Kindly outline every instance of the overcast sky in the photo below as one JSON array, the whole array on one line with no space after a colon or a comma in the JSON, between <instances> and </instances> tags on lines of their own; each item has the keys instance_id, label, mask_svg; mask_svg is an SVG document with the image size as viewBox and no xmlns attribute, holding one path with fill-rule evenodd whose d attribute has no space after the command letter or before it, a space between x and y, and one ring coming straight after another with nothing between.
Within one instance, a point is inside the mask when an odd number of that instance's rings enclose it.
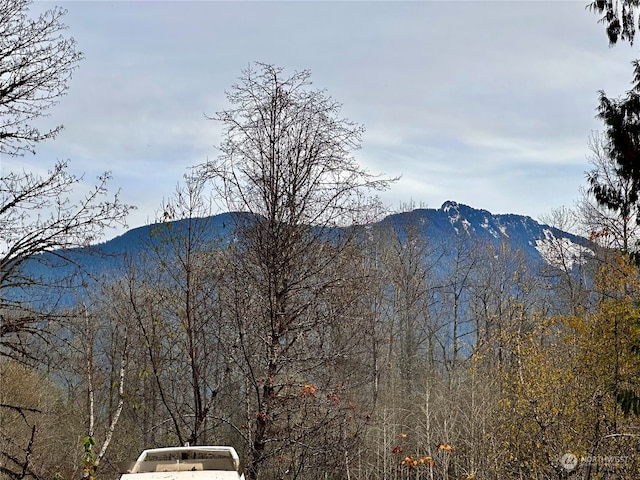
<instances>
[{"instance_id":1,"label":"overcast sky","mask_svg":"<svg viewBox=\"0 0 640 480\"><path fill-rule=\"evenodd\" d=\"M316 88L324 88L343 105L342 115L367 127L357 159L370 171L403 176L383 198L392 210L409 201L434 209L449 199L495 213L514 213L538 218L561 206L572 206L589 168L587 141L592 131L602 128L595 116L599 89L618 97L630 87L631 63L638 48L623 44L609 49L604 29L582 1L564 1L278 2L92 1L57 2L39 1L31 7L33 13L59 4L68 10L65 20L85 57L71 82L69 93L52 112L47 122L66 126L56 140L38 146L36 155L16 160L3 159L3 169L12 168L14 163L45 170L58 159L70 159L70 170L90 180L106 169L113 173L112 189L120 188L122 200L139 208L129 218L130 228L152 222L164 199L170 196L188 168L216 156L220 126L204 117L227 107L224 92L251 61L281 65L288 72L308 68Z\"/></svg>"}]
</instances>

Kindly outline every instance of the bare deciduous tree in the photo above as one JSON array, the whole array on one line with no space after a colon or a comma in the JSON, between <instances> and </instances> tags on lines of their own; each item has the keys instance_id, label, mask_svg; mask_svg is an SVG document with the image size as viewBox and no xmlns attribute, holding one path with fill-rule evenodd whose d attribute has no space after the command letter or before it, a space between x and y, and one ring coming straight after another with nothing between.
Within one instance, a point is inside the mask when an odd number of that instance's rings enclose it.
<instances>
[{"instance_id":1,"label":"bare deciduous tree","mask_svg":"<svg viewBox=\"0 0 640 480\"><path fill-rule=\"evenodd\" d=\"M378 199L367 197L367 191L387 189L391 180L370 174L356 163L351 153L360 146L362 127L340 117L340 105L320 90L311 90L308 70L286 77L281 68L259 63L246 69L238 82L227 94L231 107L214 115L225 129L219 157L201 166L202 174L210 178L227 210L248 213L237 217L234 265L237 282L228 295L235 311L231 316L236 325L237 359L247 374L247 413L253 425L246 439L251 443L246 473L250 479L279 476L312 478L321 464L327 470L348 466L348 446L358 428L346 426L357 416L357 409L348 407L346 399L367 380L357 377L358 335L357 291L364 285L353 278L356 262L356 229L337 229L370 219L382 210Z\"/></svg>"},{"instance_id":2,"label":"bare deciduous tree","mask_svg":"<svg viewBox=\"0 0 640 480\"><path fill-rule=\"evenodd\" d=\"M84 197L73 200L84 180L67 172L67 161L60 161L50 171L43 175L27 171L0 172L0 354L30 355L24 335L39 335L43 329L34 327L43 314L34 310L34 294L24 294L25 289L41 283L35 268L27 268L27 263L45 259L45 252L87 245L96 240L105 228L117 223L123 223L130 207L120 203L117 193L111 200L107 195L108 172L99 177L96 185ZM0 154L20 155L33 150L36 143L56 136L61 126L42 132L33 123L47 114L48 109L57 103L67 90L69 80L82 56L76 49L75 41L63 34L66 26L60 21L66 12L58 7L46 11L34 19L28 17L30 0L0 0ZM53 259L60 254L50 254L47 259ZM45 304L55 303L49 299Z\"/></svg>"},{"instance_id":3,"label":"bare deciduous tree","mask_svg":"<svg viewBox=\"0 0 640 480\"><path fill-rule=\"evenodd\" d=\"M104 229L116 223L124 224L125 218L131 207L120 202L117 194L109 199L107 188L109 174L103 174L85 196L76 201L71 200L72 191L81 186L82 179L67 173L67 162L60 162L44 176L26 172L18 173L12 172L0 177L0 292L0 354L27 354L21 335L41 335L43 326L36 323L44 318L33 303L34 295L25 295L26 290L48 281L34 265L39 262L67 264L63 249L86 246L97 239ZM51 309L51 298L48 303Z\"/></svg>"},{"instance_id":4,"label":"bare deciduous tree","mask_svg":"<svg viewBox=\"0 0 640 480\"><path fill-rule=\"evenodd\" d=\"M145 258L147 269L137 266L152 292L156 312L152 328L139 322L139 332L148 349L149 373L154 380L162 402L161 410L169 420L170 432L179 444L203 445L218 436L215 427L221 414L218 404L231 389L223 387L230 371L222 342L227 341L221 330L218 288L224 265L222 239L217 236L223 232L212 215L205 191L206 179L186 175L184 185L178 187L173 197L162 206L162 223L152 228L148 254Z\"/></svg>"},{"instance_id":5,"label":"bare deciduous tree","mask_svg":"<svg viewBox=\"0 0 640 480\"><path fill-rule=\"evenodd\" d=\"M61 21L66 11L58 7L45 11L36 19L29 18L28 11L31 0L0 0L0 154L19 155L32 151L37 142L55 137L63 126L59 126L41 132L32 122L46 115L49 108L56 104L68 89L68 82L82 57L81 53L77 51L74 39L64 35L66 27Z\"/></svg>"}]
</instances>

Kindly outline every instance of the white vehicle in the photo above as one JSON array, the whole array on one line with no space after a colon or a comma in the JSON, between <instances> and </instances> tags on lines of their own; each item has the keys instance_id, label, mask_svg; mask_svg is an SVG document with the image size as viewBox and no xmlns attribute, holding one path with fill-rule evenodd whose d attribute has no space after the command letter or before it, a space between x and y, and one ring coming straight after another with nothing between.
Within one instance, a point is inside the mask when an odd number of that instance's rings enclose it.
<instances>
[{"instance_id":1,"label":"white vehicle","mask_svg":"<svg viewBox=\"0 0 640 480\"><path fill-rule=\"evenodd\" d=\"M244 476L241 472L240 461L237 453L233 447L223 446L195 446L191 447L173 447L144 450L135 462L126 466L120 480L244 480Z\"/></svg>"}]
</instances>

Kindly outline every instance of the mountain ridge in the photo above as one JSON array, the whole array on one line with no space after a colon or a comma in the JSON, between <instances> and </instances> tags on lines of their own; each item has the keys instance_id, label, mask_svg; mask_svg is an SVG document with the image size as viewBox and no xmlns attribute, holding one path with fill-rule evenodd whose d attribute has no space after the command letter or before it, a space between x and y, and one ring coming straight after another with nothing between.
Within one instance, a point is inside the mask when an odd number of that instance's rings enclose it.
<instances>
[{"instance_id":1,"label":"mountain ridge","mask_svg":"<svg viewBox=\"0 0 640 480\"><path fill-rule=\"evenodd\" d=\"M398 223L397 219L404 217L412 217L424 225L423 235L436 244L447 243L453 237L460 237L464 234L470 239L488 242L497 247L504 242L508 243L512 250L522 250L531 258L537 257L549 264L554 264L549 257L550 244L564 240L567 244L574 245L581 255L592 248L592 244L588 239L539 222L528 216L513 214L493 214L487 210L474 208L467 205L448 200L438 209L418 209L408 212L393 214L386 217L379 223Z\"/></svg>"},{"instance_id":2,"label":"mountain ridge","mask_svg":"<svg viewBox=\"0 0 640 480\"><path fill-rule=\"evenodd\" d=\"M505 243L511 252L520 251L524 253L526 263L536 271L547 266L561 266L559 260L563 261L564 267L582 262L585 255L590 255L592 245L587 239L538 222L527 216L512 214L493 214L486 210L476 208L448 200L439 209L419 208L411 211L391 214L376 222L358 227L384 228L389 227L396 232L401 242L407 239L410 228L427 242L431 248L439 252L428 261L440 262L438 269L444 273L456 254L455 249L464 244L464 248L485 248L492 244L494 252L500 252ZM198 233L201 242L207 242L214 249L220 247L230 236L234 227L234 216L243 214L236 212L227 212L205 217L176 220L164 223L157 223L134 228L112 239L83 248L41 255L28 261L25 267L33 278L37 278L42 285L59 282L61 278L73 276L76 267L93 279L114 274L125 264L125 258L146 261L146 256L155 248L156 254L176 239L184 238L189 231ZM61 264L59 253L70 260L72 265ZM558 254L568 255L572 258L558 258ZM77 276L77 285L86 281Z\"/></svg>"}]
</instances>

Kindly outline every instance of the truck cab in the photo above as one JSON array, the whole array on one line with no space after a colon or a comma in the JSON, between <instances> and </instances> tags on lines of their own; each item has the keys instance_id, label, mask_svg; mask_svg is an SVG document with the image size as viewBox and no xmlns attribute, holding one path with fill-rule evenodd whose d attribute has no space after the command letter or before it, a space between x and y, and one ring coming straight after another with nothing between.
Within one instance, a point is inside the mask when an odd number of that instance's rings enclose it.
<instances>
[{"instance_id":1,"label":"truck cab","mask_svg":"<svg viewBox=\"0 0 640 480\"><path fill-rule=\"evenodd\" d=\"M149 449L142 452L136 461L125 466L120 480L244 480L238 455L233 447L223 446L190 446L188 447L172 447Z\"/></svg>"}]
</instances>

